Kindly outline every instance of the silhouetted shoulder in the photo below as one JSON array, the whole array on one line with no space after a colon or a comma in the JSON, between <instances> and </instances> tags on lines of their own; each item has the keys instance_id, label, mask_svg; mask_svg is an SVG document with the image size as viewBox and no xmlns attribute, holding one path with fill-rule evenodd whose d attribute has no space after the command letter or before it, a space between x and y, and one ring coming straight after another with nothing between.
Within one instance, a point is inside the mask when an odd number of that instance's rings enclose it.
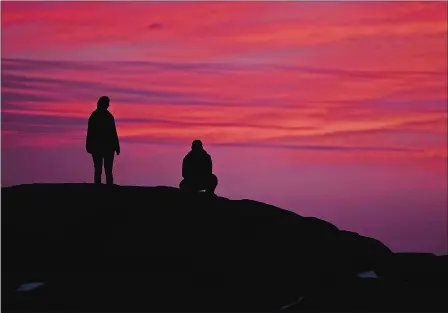
<instances>
[{"instance_id":1,"label":"silhouetted shoulder","mask_svg":"<svg viewBox=\"0 0 448 313\"><path fill-rule=\"evenodd\" d=\"M185 161L183 162L190 160L192 156L191 150L190 152L185 155L183 159Z\"/></svg>"},{"instance_id":2,"label":"silhouetted shoulder","mask_svg":"<svg viewBox=\"0 0 448 313\"><path fill-rule=\"evenodd\" d=\"M95 116L97 112L96 110L92 112L89 117L89 120L92 120Z\"/></svg>"}]
</instances>

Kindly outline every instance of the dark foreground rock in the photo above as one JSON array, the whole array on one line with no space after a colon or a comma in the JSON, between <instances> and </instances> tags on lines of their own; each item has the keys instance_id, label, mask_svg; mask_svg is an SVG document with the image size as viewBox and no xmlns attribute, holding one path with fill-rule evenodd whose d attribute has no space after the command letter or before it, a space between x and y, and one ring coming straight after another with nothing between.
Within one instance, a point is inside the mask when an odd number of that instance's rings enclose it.
<instances>
[{"instance_id":1,"label":"dark foreground rock","mask_svg":"<svg viewBox=\"0 0 448 313\"><path fill-rule=\"evenodd\" d=\"M342 230L327 222L314 218L302 217L289 211L251 200L230 200L206 194L186 194L175 188L163 187L147 187L96 186L88 184L69 184L51 185L39 184L2 188L2 311L73 311L82 312L107 311L280 311L447 311L446 295L448 276L447 258L428 254L396 254L379 241ZM41 286L28 291L20 291L24 283L43 282ZM381 278L359 278L358 273L374 270Z\"/></svg>"}]
</instances>

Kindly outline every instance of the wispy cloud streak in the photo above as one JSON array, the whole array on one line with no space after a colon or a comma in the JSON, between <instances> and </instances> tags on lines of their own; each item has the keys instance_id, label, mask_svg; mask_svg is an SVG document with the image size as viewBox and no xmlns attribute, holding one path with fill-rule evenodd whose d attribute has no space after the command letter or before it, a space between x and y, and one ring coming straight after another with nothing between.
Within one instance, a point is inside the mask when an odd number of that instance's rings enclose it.
<instances>
[{"instance_id":1,"label":"wispy cloud streak","mask_svg":"<svg viewBox=\"0 0 448 313\"><path fill-rule=\"evenodd\" d=\"M329 3L325 4L297 3L203 3L193 6L186 3L57 3L59 4L2 3L3 58L2 65L2 136L22 136L22 142L33 146L32 134L41 126L44 133L53 131L63 137L79 140L84 136L85 121L99 96L106 94L112 99L111 110L115 113L120 133L126 142L185 142L191 137L200 137L211 144L261 146L273 149L289 149L319 151L345 151L357 156L368 150L399 154L406 158L414 152L436 151L445 156L441 143L447 131L440 121L446 120L447 83L446 38L446 3ZM429 123L427 127L408 128L419 123ZM175 18L173 12L184 12ZM35 36L36 31L46 36Z\"/></svg>"}]
</instances>

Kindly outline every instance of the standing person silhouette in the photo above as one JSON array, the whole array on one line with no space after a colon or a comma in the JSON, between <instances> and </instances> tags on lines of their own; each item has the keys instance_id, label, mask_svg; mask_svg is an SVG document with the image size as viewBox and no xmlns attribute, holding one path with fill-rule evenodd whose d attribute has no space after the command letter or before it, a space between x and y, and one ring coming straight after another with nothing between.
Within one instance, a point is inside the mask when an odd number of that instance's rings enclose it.
<instances>
[{"instance_id":1,"label":"standing person silhouette","mask_svg":"<svg viewBox=\"0 0 448 313\"><path fill-rule=\"evenodd\" d=\"M101 184L102 172L103 164L105 170L106 182L109 186L113 184L113 175L112 171L115 151L119 156L120 152L120 147L114 117L108 110L110 100L106 95L99 98L97 104L97 108L90 116L88 122L88 127L86 141L86 151L92 155L94 166L94 184Z\"/></svg>"},{"instance_id":2,"label":"standing person silhouette","mask_svg":"<svg viewBox=\"0 0 448 313\"><path fill-rule=\"evenodd\" d=\"M205 190L207 192L215 193L214 192L218 184L218 178L213 174L212 167L212 160L210 155L203 149L203 143L199 140L194 140L191 147L191 151L184 157L182 165L182 175L184 179L179 184L180 189L195 191Z\"/></svg>"}]
</instances>

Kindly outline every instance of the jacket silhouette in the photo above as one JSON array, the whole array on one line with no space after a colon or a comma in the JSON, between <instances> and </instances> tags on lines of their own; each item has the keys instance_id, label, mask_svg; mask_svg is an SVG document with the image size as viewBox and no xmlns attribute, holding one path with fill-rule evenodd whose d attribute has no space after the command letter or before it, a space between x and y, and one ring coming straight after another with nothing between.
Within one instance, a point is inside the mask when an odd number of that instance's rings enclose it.
<instances>
[{"instance_id":1,"label":"jacket silhouette","mask_svg":"<svg viewBox=\"0 0 448 313\"><path fill-rule=\"evenodd\" d=\"M192 150L184 157L182 165L182 177L184 178L181 182L179 186L181 189L185 189L195 191L203 190L214 193L218 183L218 179L213 173L212 168L213 166L211 157L203 148L202 142L199 139L192 142Z\"/></svg>"},{"instance_id":2,"label":"jacket silhouette","mask_svg":"<svg viewBox=\"0 0 448 313\"><path fill-rule=\"evenodd\" d=\"M101 185L102 168L104 164L107 184L113 184L113 172L112 174L114 156L115 152L119 155L120 153L120 148L118 136L113 115L108 110L110 99L104 95L97 101L97 109L89 116L86 143L86 151L92 155L94 166L94 182Z\"/></svg>"}]
</instances>

